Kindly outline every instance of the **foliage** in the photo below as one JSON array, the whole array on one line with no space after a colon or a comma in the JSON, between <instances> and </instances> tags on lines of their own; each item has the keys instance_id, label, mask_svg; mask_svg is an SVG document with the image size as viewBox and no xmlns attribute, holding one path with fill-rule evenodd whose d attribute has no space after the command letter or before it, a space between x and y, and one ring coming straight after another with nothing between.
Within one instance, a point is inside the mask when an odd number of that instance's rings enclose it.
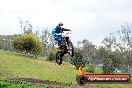
<instances>
[{"instance_id":1,"label":"foliage","mask_svg":"<svg viewBox=\"0 0 132 88\"><path fill-rule=\"evenodd\" d=\"M86 68L86 72L90 73L94 73L95 71L95 64L88 64Z\"/></svg>"},{"instance_id":2,"label":"foliage","mask_svg":"<svg viewBox=\"0 0 132 88\"><path fill-rule=\"evenodd\" d=\"M95 68L94 70L94 74L102 74L103 72L101 68Z\"/></svg>"},{"instance_id":3,"label":"foliage","mask_svg":"<svg viewBox=\"0 0 132 88\"><path fill-rule=\"evenodd\" d=\"M123 62L122 60L123 64L122 62L123 66L125 66L125 68L123 68L127 71L126 72L132 73L131 69L132 65L132 24L127 23L123 23L125 24L121 25L121 27L119 31L118 30L119 38L118 40L121 40L119 41L120 45L120 48L122 56L122 57Z\"/></svg>"},{"instance_id":4,"label":"foliage","mask_svg":"<svg viewBox=\"0 0 132 88\"><path fill-rule=\"evenodd\" d=\"M104 46L108 53L107 54L113 53L118 57L120 62L119 62L122 66L120 68L123 72L127 72L132 73L131 71L132 63L132 25L127 23L124 23L124 24L120 26L120 28L117 32L111 33L109 34L111 35L105 38L104 39L102 42ZM106 54L105 56L107 56Z\"/></svg>"},{"instance_id":5,"label":"foliage","mask_svg":"<svg viewBox=\"0 0 132 88\"><path fill-rule=\"evenodd\" d=\"M53 49L50 49L49 54L47 60L52 61L56 59L56 55L57 51L54 47Z\"/></svg>"},{"instance_id":6,"label":"foliage","mask_svg":"<svg viewBox=\"0 0 132 88\"><path fill-rule=\"evenodd\" d=\"M80 52L75 52L75 54L73 58L71 60L71 64L73 64L77 69L81 64L83 68L84 66L85 68L86 63L87 63L85 59L83 58L83 54Z\"/></svg>"},{"instance_id":7,"label":"foliage","mask_svg":"<svg viewBox=\"0 0 132 88\"><path fill-rule=\"evenodd\" d=\"M9 40L11 40L13 36L16 36L14 35L0 35L0 48L4 50L13 50L13 48L11 44L11 41Z\"/></svg>"},{"instance_id":8,"label":"foliage","mask_svg":"<svg viewBox=\"0 0 132 88\"><path fill-rule=\"evenodd\" d=\"M120 38L122 41L123 42L130 48L132 48L132 25L127 23L124 23L124 25L121 25L121 30L118 31L118 33L119 33L121 37Z\"/></svg>"},{"instance_id":9,"label":"foliage","mask_svg":"<svg viewBox=\"0 0 132 88\"><path fill-rule=\"evenodd\" d=\"M102 64L103 63L103 59L108 55L109 51L103 46L99 46L98 49L96 49L96 53L95 54L97 57L96 57L98 62L96 62L96 64ZM94 63L95 63L95 62Z\"/></svg>"},{"instance_id":10,"label":"foliage","mask_svg":"<svg viewBox=\"0 0 132 88\"><path fill-rule=\"evenodd\" d=\"M36 57L37 59L37 57L42 50L42 46L43 47L41 43L42 42L37 42L37 43L32 50L32 52L35 58Z\"/></svg>"},{"instance_id":11,"label":"foliage","mask_svg":"<svg viewBox=\"0 0 132 88\"><path fill-rule=\"evenodd\" d=\"M42 50L42 45L38 38L34 35L32 34L24 34L18 37L13 39L12 44L14 48L18 50L26 53L27 55L29 53L34 55L36 58L37 56Z\"/></svg>"},{"instance_id":12,"label":"foliage","mask_svg":"<svg viewBox=\"0 0 132 88\"><path fill-rule=\"evenodd\" d=\"M14 40L12 42L13 47L18 50L22 51L23 50L23 46L22 37L16 37L18 38L14 38Z\"/></svg>"},{"instance_id":13,"label":"foliage","mask_svg":"<svg viewBox=\"0 0 132 88\"><path fill-rule=\"evenodd\" d=\"M114 35L112 33L111 35L105 38L104 39L102 42L105 46L106 49L110 51L112 51L112 48L113 50L116 46L116 39Z\"/></svg>"},{"instance_id":14,"label":"foliage","mask_svg":"<svg viewBox=\"0 0 132 88\"><path fill-rule=\"evenodd\" d=\"M96 54L95 56L96 49L94 44L91 43L93 42L91 42L86 39L85 38L82 42L82 46L83 44L82 48L82 52L85 59L91 63L92 63L96 62L94 61L96 58Z\"/></svg>"},{"instance_id":15,"label":"foliage","mask_svg":"<svg viewBox=\"0 0 132 88\"><path fill-rule=\"evenodd\" d=\"M119 58L115 57L117 56L113 54L109 54L104 60L103 64L103 68L102 69L104 74L110 74L114 73L115 69L119 66L120 63Z\"/></svg>"},{"instance_id":16,"label":"foliage","mask_svg":"<svg viewBox=\"0 0 132 88\"><path fill-rule=\"evenodd\" d=\"M19 16L18 18L20 25L20 27L24 34L32 34L32 30L33 26L31 23L32 22L27 21L29 20L23 21Z\"/></svg>"}]
</instances>

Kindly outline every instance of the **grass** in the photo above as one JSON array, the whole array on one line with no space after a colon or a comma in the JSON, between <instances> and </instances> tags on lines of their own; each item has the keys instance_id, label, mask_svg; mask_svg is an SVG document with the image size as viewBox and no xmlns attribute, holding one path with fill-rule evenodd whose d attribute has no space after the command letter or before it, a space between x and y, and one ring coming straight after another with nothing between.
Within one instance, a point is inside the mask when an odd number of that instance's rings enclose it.
<instances>
[{"instance_id":1,"label":"grass","mask_svg":"<svg viewBox=\"0 0 132 88\"><path fill-rule=\"evenodd\" d=\"M95 68L95 70L94 74L102 74L103 72L101 68Z\"/></svg>"},{"instance_id":2,"label":"grass","mask_svg":"<svg viewBox=\"0 0 132 88\"><path fill-rule=\"evenodd\" d=\"M66 83L76 83L76 76L77 72L74 68L74 66L67 63L64 63L64 64L60 66L55 63L46 61L47 60L43 57L39 57L38 59L30 58L32 57L27 57L19 53L8 52L6 51L0 50L0 77L9 78L19 77L40 79L45 80L56 81ZM35 85L21 84L16 84L8 82L2 81L0 81L0 88L8 88L8 86L10 86L9 88L42 88L40 87ZM117 88L132 88L132 83L130 84L94 84L92 85L100 86L106 88L104 87ZM96 67L94 75L95 74L101 74L102 72L102 70Z\"/></svg>"},{"instance_id":3,"label":"grass","mask_svg":"<svg viewBox=\"0 0 132 88\"><path fill-rule=\"evenodd\" d=\"M45 84L45 86L43 85L44 86L36 85L32 85L28 83L29 84L21 83L16 82L16 83L14 82L10 82L6 79L4 78L0 78L0 88L47 88Z\"/></svg>"},{"instance_id":4,"label":"grass","mask_svg":"<svg viewBox=\"0 0 132 88\"><path fill-rule=\"evenodd\" d=\"M5 51L1 51L0 49L0 72L3 76L11 78L9 77L24 77L31 78L42 79L46 80L57 81L67 83L73 82L73 83L77 82L75 80L76 77L75 77L77 73L76 70L69 68L66 66L65 65L59 66L55 63L48 62L44 60L43 61L41 56L41 59L37 59L26 57L18 53L13 53ZM72 65L71 66L72 68Z\"/></svg>"}]
</instances>

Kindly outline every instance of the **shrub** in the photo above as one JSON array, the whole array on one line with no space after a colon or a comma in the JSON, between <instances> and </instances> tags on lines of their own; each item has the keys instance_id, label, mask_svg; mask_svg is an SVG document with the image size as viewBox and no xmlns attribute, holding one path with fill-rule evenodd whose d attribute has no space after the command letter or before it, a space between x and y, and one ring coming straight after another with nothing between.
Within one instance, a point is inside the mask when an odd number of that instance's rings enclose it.
<instances>
[{"instance_id":1,"label":"shrub","mask_svg":"<svg viewBox=\"0 0 132 88\"><path fill-rule=\"evenodd\" d=\"M85 68L86 72L90 73L94 73L95 71L95 64L90 64Z\"/></svg>"},{"instance_id":2,"label":"shrub","mask_svg":"<svg viewBox=\"0 0 132 88\"><path fill-rule=\"evenodd\" d=\"M83 58L83 54L80 52L75 52L75 54L73 58L71 60L71 64L73 64L76 68L77 70L81 64L83 68L84 66L85 68L86 62L87 61Z\"/></svg>"},{"instance_id":3,"label":"shrub","mask_svg":"<svg viewBox=\"0 0 132 88\"><path fill-rule=\"evenodd\" d=\"M40 42L38 37L32 34L24 34L18 37L13 39L12 44L15 49L21 51L21 52L25 52L27 55L29 53L34 55L36 58L38 55L42 50L42 46L41 42Z\"/></svg>"},{"instance_id":4,"label":"shrub","mask_svg":"<svg viewBox=\"0 0 132 88\"><path fill-rule=\"evenodd\" d=\"M120 63L119 58L116 57L116 55L110 54L104 59L103 64L103 68L102 69L104 74L111 74L115 72L115 68L117 68Z\"/></svg>"},{"instance_id":5,"label":"shrub","mask_svg":"<svg viewBox=\"0 0 132 88\"><path fill-rule=\"evenodd\" d=\"M47 60L52 61L54 61L56 59L56 55L57 51L54 47L54 49L51 49L49 52L49 54Z\"/></svg>"}]
</instances>

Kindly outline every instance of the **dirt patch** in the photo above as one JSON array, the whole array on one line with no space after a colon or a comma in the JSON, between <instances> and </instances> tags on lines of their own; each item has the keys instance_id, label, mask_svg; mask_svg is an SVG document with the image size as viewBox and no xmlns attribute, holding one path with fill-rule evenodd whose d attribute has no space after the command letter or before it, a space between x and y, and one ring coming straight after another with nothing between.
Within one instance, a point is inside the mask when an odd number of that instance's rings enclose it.
<instances>
[{"instance_id":1,"label":"dirt patch","mask_svg":"<svg viewBox=\"0 0 132 88\"><path fill-rule=\"evenodd\" d=\"M12 76L13 75L9 73L12 73L9 71L5 72L4 70L1 74L0 72L0 76L2 76L7 77L7 78Z\"/></svg>"},{"instance_id":2,"label":"dirt patch","mask_svg":"<svg viewBox=\"0 0 132 88\"><path fill-rule=\"evenodd\" d=\"M0 76L3 76L2 72L1 74L0 72Z\"/></svg>"},{"instance_id":3,"label":"dirt patch","mask_svg":"<svg viewBox=\"0 0 132 88\"><path fill-rule=\"evenodd\" d=\"M78 84L66 83L59 82L55 81L43 80L31 78L9 78L10 83L11 82L20 83L25 83L25 82L31 85L36 85L43 86L47 86L47 88L81 88L79 87L84 88L100 88L102 87L97 87L93 85L89 84L87 84L83 86L79 86Z\"/></svg>"},{"instance_id":4,"label":"dirt patch","mask_svg":"<svg viewBox=\"0 0 132 88\"><path fill-rule=\"evenodd\" d=\"M27 82L31 84L37 84L42 86L45 85L52 88L55 87L70 87L71 84L58 82L56 81L43 80L31 78L10 78L9 80L12 82L21 82L19 83Z\"/></svg>"}]
</instances>

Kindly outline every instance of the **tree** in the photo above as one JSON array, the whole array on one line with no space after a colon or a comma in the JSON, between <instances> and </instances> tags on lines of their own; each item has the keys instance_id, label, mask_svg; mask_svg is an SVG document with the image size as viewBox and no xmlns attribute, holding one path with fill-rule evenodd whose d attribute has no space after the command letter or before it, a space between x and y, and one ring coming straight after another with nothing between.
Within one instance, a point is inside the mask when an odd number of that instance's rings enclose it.
<instances>
[{"instance_id":1,"label":"tree","mask_svg":"<svg viewBox=\"0 0 132 88\"><path fill-rule=\"evenodd\" d=\"M0 35L0 45L1 49L6 50L11 50L12 52L13 49L11 43L11 39L16 35Z\"/></svg>"},{"instance_id":2,"label":"tree","mask_svg":"<svg viewBox=\"0 0 132 88\"><path fill-rule=\"evenodd\" d=\"M107 37L106 36L102 42L101 42L108 51L110 52L114 50L116 50L114 49L118 47L116 46L117 44L115 35L113 33L109 33L111 34Z\"/></svg>"},{"instance_id":3,"label":"tree","mask_svg":"<svg viewBox=\"0 0 132 88\"><path fill-rule=\"evenodd\" d=\"M23 51L23 44L22 37L19 36L19 37L14 38L12 41L12 45L16 50Z\"/></svg>"},{"instance_id":4,"label":"tree","mask_svg":"<svg viewBox=\"0 0 132 88\"><path fill-rule=\"evenodd\" d=\"M22 30L24 34L32 34L32 30L33 26L31 23L32 22L26 21L23 22L19 16L18 19L20 24L21 32Z\"/></svg>"},{"instance_id":5,"label":"tree","mask_svg":"<svg viewBox=\"0 0 132 88\"><path fill-rule=\"evenodd\" d=\"M37 56L41 51L42 49L42 44L41 43L37 37L38 36L36 36L32 34L24 34L14 39L12 42L13 47L18 50L22 52L25 52L27 55L29 53L34 55L36 58Z\"/></svg>"},{"instance_id":6,"label":"tree","mask_svg":"<svg viewBox=\"0 0 132 88\"><path fill-rule=\"evenodd\" d=\"M32 25L29 21L25 21L25 24L23 29L24 31L24 33L31 34L32 32Z\"/></svg>"},{"instance_id":7,"label":"tree","mask_svg":"<svg viewBox=\"0 0 132 88\"><path fill-rule=\"evenodd\" d=\"M103 68L102 69L104 74L110 74L114 73L115 69L120 65L120 61L119 58L115 57L117 56L113 54L110 54L104 59L103 64Z\"/></svg>"},{"instance_id":8,"label":"tree","mask_svg":"<svg viewBox=\"0 0 132 88\"><path fill-rule=\"evenodd\" d=\"M126 72L130 72L128 71L132 69L130 69L132 66L131 62L132 64L132 25L127 23L125 23L122 25L121 26L120 30L118 30L118 33L117 33L119 37L118 40L121 40L117 42L120 42L120 50L122 54L122 58L123 62L122 60L123 63L121 63L127 67L125 67L126 71Z\"/></svg>"},{"instance_id":9,"label":"tree","mask_svg":"<svg viewBox=\"0 0 132 88\"><path fill-rule=\"evenodd\" d=\"M51 35L48 30L49 29L44 29L46 30L42 30L42 32L41 39L43 45L44 45L43 49L44 47L43 52L44 56L48 56L49 52L49 48L50 44L48 43L52 40L50 40Z\"/></svg>"},{"instance_id":10,"label":"tree","mask_svg":"<svg viewBox=\"0 0 132 88\"><path fill-rule=\"evenodd\" d=\"M49 56L49 53L51 49L54 49L54 42L55 44L53 36L51 35L48 29L49 28L44 28L46 29L42 28L42 30L37 27L35 28L38 29L35 34L35 35L40 37L40 39L42 42L43 47L41 55L46 56L46 57ZM40 32L40 30L41 30L41 31Z\"/></svg>"},{"instance_id":11,"label":"tree","mask_svg":"<svg viewBox=\"0 0 132 88\"><path fill-rule=\"evenodd\" d=\"M82 42L82 49L83 53L82 51L83 54L85 59L91 63L95 63L96 55L95 56L96 50L96 46L94 45L86 39L85 38Z\"/></svg>"},{"instance_id":12,"label":"tree","mask_svg":"<svg viewBox=\"0 0 132 88\"><path fill-rule=\"evenodd\" d=\"M84 66L85 68L85 66L87 62L83 57L83 54L80 52L75 52L75 56L71 59L71 64L73 64L77 69L81 64L83 68Z\"/></svg>"},{"instance_id":13,"label":"tree","mask_svg":"<svg viewBox=\"0 0 132 88\"><path fill-rule=\"evenodd\" d=\"M97 58L97 62L98 60L97 64L102 64L105 57L108 56L109 51L103 46L99 46L96 50L96 54L95 52Z\"/></svg>"}]
</instances>

